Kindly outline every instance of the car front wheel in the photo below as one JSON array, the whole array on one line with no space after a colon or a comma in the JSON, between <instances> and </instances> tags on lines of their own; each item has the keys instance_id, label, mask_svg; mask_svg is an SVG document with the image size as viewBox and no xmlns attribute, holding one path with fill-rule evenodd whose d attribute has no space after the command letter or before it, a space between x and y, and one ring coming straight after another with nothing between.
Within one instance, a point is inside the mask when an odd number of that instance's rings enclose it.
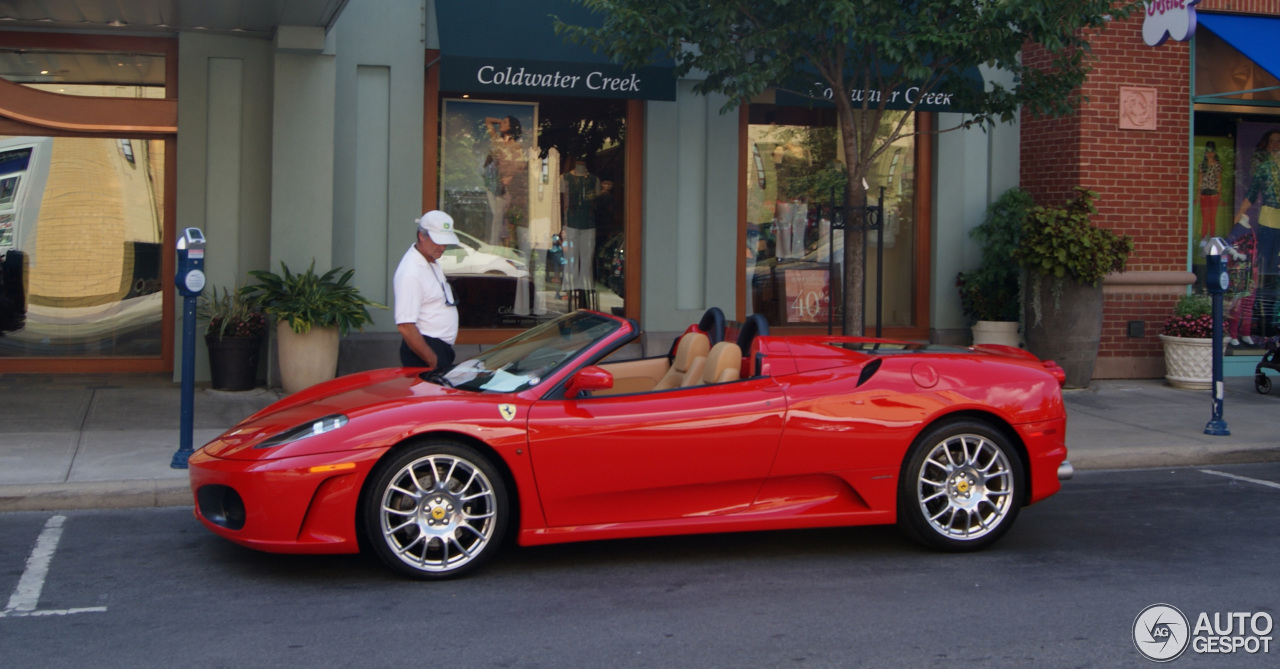
<instances>
[{"instance_id":1,"label":"car front wheel","mask_svg":"<svg viewBox=\"0 0 1280 669\"><path fill-rule=\"evenodd\" d=\"M959 421L936 426L922 435L911 451L900 481L898 512L900 526L916 539L936 549L951 551L965 551L981 549L992 543L1007 531L1016 518L1025 496L1025 479L1019 454L1007 437L983 422Z\"/></svg>"},{"instance_id":2,"label":"car front wheel","mask_svg":"<svg viewBox=\"0 0 1280 669\"><path fill-rule=\"evenodd\" d=\"M473 448L450 442L435 442L411 447L394 454L374 469L363 502L364 525L370 545L382 561L398 572L418 579L440 579L458 576L477 567L497 550L505 534L508 512L507 492L503 480L491 463Z\"/></svg>"}]
</instances>

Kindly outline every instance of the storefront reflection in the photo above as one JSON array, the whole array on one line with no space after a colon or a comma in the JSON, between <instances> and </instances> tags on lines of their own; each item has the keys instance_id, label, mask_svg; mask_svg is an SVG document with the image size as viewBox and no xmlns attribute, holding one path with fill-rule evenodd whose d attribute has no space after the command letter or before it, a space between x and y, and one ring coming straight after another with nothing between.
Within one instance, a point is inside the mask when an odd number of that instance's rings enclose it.
<instances>
[{"instance_id":1,"label":"storefront reflection","mask_svg":"<svg viewBox=\"0 0 1280 669\"><path fill-rule=\"evenodd\" d=\"M164 152L162 140L50 137L0 137L0 182L8 184L0 204L0 246L4 267L0 322L0 357L66 357L159 356L161 352Z\"/></svg>"}]
</instances>

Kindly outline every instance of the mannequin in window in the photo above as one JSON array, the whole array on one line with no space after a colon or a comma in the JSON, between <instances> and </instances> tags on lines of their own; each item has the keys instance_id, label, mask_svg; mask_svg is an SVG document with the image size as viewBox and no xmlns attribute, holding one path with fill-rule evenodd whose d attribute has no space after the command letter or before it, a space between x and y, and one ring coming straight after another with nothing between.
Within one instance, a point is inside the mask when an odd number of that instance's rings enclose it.
<instances>
[{"instance_id":1,"label":"mannequin in window","mask_svg":"<svg viewBox=\"0 0 1280 669\"><path fill-rule=\"evenodd\" d=\"M566 262L565 273L565 289L570 290L580 289L591 290L594 286L592 270L595 247L595 213L593 205L601 190L600 179L589 172L585 160L577 159L573 169L562 179L562 209L564 221L563 242Z\"/></svg>"},{"instance_id":2,"label":"mannequin in window","mask_svg":"<svg viewBox=\"0 0 1280 669\"><path fill-rule=\"evenodd\" d=\"M520 121L513 115L500 118L489 117L484 120L490 136L490 151L484 162L484 175L488 198L492 214L488 242L496 245L511 246L511 228L528 225L527 211L528 167L521 141L522 129Z\"/></svg>"},{"instance_id":3,"label":"mannequin in window","mask_svg":"<svg viewBox=\"0 0 1280 669\"><path fill-rule=\"evenodd\" d=\"M1201 249L1206 244L1208 239L1215 236L1217 211L1219 206L1222 171L1222 166L1216 151L1216 143L1212 141L1205 142L1204 156L1199 167L1200 190L1199 201L1201 212Z\"/></svg>"}]
</instances>

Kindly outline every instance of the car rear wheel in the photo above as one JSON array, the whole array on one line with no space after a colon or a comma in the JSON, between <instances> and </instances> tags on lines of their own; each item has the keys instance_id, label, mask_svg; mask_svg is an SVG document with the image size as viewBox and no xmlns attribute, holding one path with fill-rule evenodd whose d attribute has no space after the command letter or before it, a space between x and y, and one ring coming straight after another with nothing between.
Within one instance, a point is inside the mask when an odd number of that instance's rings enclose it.
<instances>
[{"instance_id":1,"label":"car rear wheel","mask_svg":"<svg viewBox=\"0 0 1280 669\"><path fill-rule=\"evenodd\" d=\"M1002 536L1014 522L1025 497L1025 479L1019 455L1008 437L984 423L975 421L957 421L936 426L922 435L911 451L900 481L898 507L899 524L909 534L923 543L939 550L966 551L984 548Z\"/></svg>"},{"instance_id":2,"label":"car rear wheel","mask_svg":"<svg viewBox=\"0 0 1280 669\"><path fill-rule=\"evenodd\" d=\"M418 579L440 579L458 576L474 569L496 552L505 534L509 505L504 482L491 462L472 448L451 442L439 441L406 448L381 463L371 474L371 484L365 491L362 507L368 541L381 560L394 570Z\"/></svg>"}]
</instances>

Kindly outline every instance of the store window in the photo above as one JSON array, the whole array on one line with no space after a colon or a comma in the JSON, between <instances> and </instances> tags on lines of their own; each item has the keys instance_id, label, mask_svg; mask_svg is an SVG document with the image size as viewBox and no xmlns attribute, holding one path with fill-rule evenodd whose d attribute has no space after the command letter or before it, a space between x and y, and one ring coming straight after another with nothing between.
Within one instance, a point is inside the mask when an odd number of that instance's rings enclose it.
<instances>
[{"instance_id":1,"label":"store window","mask_svg":"<svg viewBox=\"0 0 1280 669\"><path fill-rule=\"evenodd\" d=\"M82 369L158 371L172 365L166 357L172 349L172 297L166 289L167 232L172 226L168 187L174 179L170 157L176 124L176 101L169 81L176 52L176 40L131 37L106 39L64 35L12 33L0 54L0 239L0 370L43 371Z\"/></svg>"},{"instance_id":2,"label":"store window","mask_svg":"<svg viewBox=\"0 0 1280 669\"><path fill-rule=\"evenodd\" d=\"M461 244L447 249L441 263L458 297L460 325L465 328L525 328L580 307L624 314L626 270L626 175L627 100L599 98L483 98L445 93L441 95L438 179L440 208L453 216Z\"/></svg>"},{"instance_id":3,"label":"store window","mask_svg":"<svg viewBox=\"0 0 1280 669\"><path fill-rule=\"evenodd\" d=\"M160 356L162 336L161 260L163 236L164 141L156 139L0 136L0 253L4 258L4 301L0 303L0 356L40 357L61 356Z\"/></svg>"},{"instance_id":4,"label":"store window","mask_svg":"<svg viewBox=\"0 0 1280 669\"><path fill-rule=\"evenodd\" d=\"M834 109L752 104L748 110L745 237L746 241L744 286L746 314L761 313L772 326L826 326L830 320L838 331L843 319L843 231L833 229L832 221L839 217L847 177ZM917 250L916 173L915 118L907 117L903 129L904 136L876 158L867 179L868 199L874 205L883 187L883 229L867 233L865 325L875 328L877 312L881 314L882 327L917 327ZM907 112L887 112L881 121L880 132L886 134Z\"/></svg>"},{"instance_id":5,"label":"store window","mask_svg":"<svg viewBox=\"0 0 1280 669\"><path fill-rule=\"evenodd\" d=\"M1224 299L1224 332L1228 355L1260 355L1266 352L1265 342L1280 333L1280 115L1265 113L1270 110L1258 107L1257 113L1198 111L1195 120L1192 232L1189 245L1197 279L1195 291L1204 292L1204 245L1209 237L1223 237L1233 247L1226 259L1231 285Z\"/></svg>"}]
</instances>

